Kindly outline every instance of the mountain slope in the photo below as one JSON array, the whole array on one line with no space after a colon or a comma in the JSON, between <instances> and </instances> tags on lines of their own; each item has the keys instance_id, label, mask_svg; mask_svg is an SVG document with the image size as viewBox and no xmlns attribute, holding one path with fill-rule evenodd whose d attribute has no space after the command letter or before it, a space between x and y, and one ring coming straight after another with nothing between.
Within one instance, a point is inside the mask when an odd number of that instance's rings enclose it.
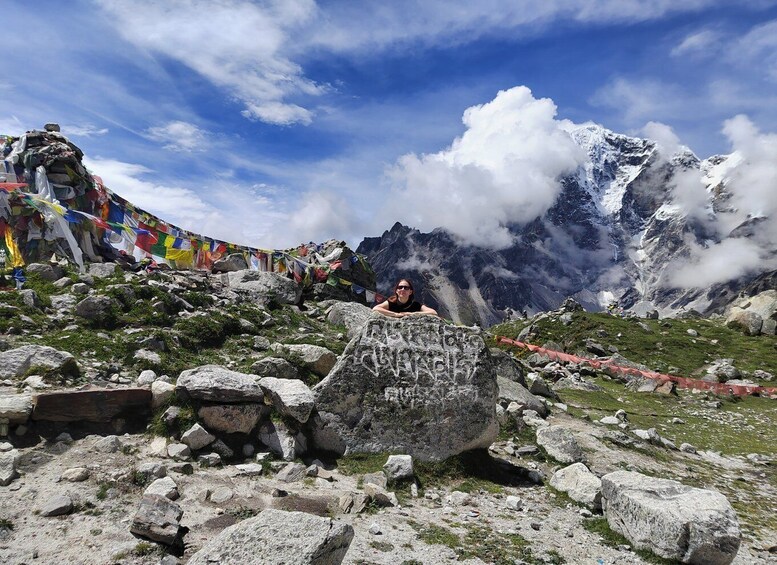
<instances>
[{"instance_id":1,"label":"mountain slope","mask_svg":"<svg viewBox=\"0 0 777 565\"><path fill-rule=\"evenodd\" d=\"M718 307L725 297L749 284L756 275L706 289L675 288L671 280L675 268L691 256L693 248L707 247L721 238L711 223L690 215L676 201L675 190L689 174L702 179L706 187L705 213L712 216L727 209L726 175L735 156L717 156L701 161L685 147L667 158L654 141L617 134L599 126L592 124L570 128L568 132L589 158L575 173L559 180L563 189L554 205L543 215L526 224L509 226L514 238L513 246L497 251L467 245L440 229L425 234L397 223L380 237L366 238L356 250L368 256L386 293L400 276L414 279L418 296L456 322L490 325L525 310L531 313L555 308L569 295L592 311L602 309L614 300L641 313L654 308L667 315L687 307L701 310ZM752 223L735 227L742 237L750 237L758 227Z\"/></svg>"}]
</instances>

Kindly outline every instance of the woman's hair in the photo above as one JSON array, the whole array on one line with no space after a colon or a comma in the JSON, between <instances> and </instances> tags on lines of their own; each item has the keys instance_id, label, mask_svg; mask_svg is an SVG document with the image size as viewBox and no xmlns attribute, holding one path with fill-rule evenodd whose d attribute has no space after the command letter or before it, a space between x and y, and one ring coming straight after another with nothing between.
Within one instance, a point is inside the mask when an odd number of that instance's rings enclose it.
<instances>
[{"instance_id":1,"label":"woman's hair","mask_svg":"<svg viewBox=\"0 0 777 565\"><path fill-rule=\"evenodd\" d=\"M412 302L414 298L414 287L412 281L406 278L402 278L397 281L393 287L394 292L392 296L387 300L393 303L398 301L398 296L396 292L397 288L403 281L409 285L411 290L410 295L407 302Z\"/></svg>"}]
</instances>

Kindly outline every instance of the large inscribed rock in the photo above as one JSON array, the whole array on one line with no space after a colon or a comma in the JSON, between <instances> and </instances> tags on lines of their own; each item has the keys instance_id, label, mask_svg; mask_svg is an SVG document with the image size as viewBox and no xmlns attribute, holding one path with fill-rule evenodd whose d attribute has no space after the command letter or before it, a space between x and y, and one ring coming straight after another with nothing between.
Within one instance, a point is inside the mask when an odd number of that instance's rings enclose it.
<instances>
[{"instance_id":1,"label":"large inscribed rock","mask_svg":"<svg viewBox=\"0 0 777 565\"><path fill-rule=\"evenodd\" d=\"M313 439L318 448L338 452L396 452L410 455L421 460L441 460L470 449L486 448L495 440L498 429L495 408L498 390L492 358L478 330L450 325L438 318L422 314L398 319L375 317L367 322L358 336L351 341L327 377L314 388L318 416L313 423Z\"/></svg>"}]
</instances>

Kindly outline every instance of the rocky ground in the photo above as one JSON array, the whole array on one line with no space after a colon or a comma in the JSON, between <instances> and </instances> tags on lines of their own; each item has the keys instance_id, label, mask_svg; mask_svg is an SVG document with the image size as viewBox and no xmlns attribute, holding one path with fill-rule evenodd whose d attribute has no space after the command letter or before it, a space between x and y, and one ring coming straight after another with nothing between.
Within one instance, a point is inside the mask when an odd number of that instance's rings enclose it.
<instances>
[{"instance_id":1,"label":"rocky ground","mask_svg":"<svg viewBox=\"0 0 777 565\"><path fill-rule=\"evenodd\" d=\"M343 521L353 526L354 535L343 564L522 563L671 563L632 549L628 542L610 532L602 513L550 486L554 473L568 465L552 459L553 448L538 441L537 431L555 425L572 432L591 471L599 477L617 470L629 470L723 493L735 508L743 535L735 565L777 563L777 476L773 433L777 419L777 401L766 398L739 401L681 390L672 395L637 393L602 374L589 375L580 381L600 388L584 390L556 386L566 369L523 360L522 369L543 375L549 389L541 392L541 380L530 380L538 403L551 407L548 418L507 409L512 397L506 390L500 391L500 436L490 449L433 465L415 462L415 479L388 484L382 470L388 454L316 460L321 454L286 457L272 452L256 437L248 439L244 457L225 458L225 462L183 454L172 457L168 445L178 445L182 434L158 427L162 406L147 429L116 420L101 427L62 423L12 425L0 451L17 450L16 477L0 490L0 563L133 564L184 563L222 530L266 509L297 510ZM0 396L99 386L117 388L156 381L209 361L248 371L264 359L281 355L307 383L318 378L309 363L272 345L316 342L340 354L356 314L333 324L326 311L333 303L311 298L303 309L282 302L268 305L255 297L263 292L249 286L242 295L236 287L183 274L162 274L157 279L111 272L106 281L67 275L37 286L39 305L10 296L4 311L5 350L31 343L47 343L73 353L81 369L75 374L52 375L35 366L5 379ZM179 551L132 535L131 530L145 491L150 488L173 500L184 510L179 524L187 530ZM126 296L128 286L137 300L100 305L98 301L76 313L84 297ZM179 321L200 316L214 323L197 327L207 338L197 342Z\"/></svg>"}]
</instances>

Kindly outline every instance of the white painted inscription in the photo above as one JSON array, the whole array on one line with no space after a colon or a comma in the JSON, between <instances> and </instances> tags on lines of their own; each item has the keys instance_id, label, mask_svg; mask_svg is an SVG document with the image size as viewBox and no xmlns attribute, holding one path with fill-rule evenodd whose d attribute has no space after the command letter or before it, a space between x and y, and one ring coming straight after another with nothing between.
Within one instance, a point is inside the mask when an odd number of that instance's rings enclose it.
<instances>
[{"instance_id":1,"label":"white painted inscription","mask_svg":"<svg viewBox=\"0 0 777 565\"><path fill-rule=\"evenodd\" d=\"M475 360L484 347L482 339L470 331L452 326L424 324L386 325L371 321L368 325L357 349L353 352L355 363L365 369L375 378L388 384L383 391L386 402L410 408L423 407L434 407L439 410L458 407L478 401L478 387L473 384L476 373Z\"/></svg>"}]
</instances>

